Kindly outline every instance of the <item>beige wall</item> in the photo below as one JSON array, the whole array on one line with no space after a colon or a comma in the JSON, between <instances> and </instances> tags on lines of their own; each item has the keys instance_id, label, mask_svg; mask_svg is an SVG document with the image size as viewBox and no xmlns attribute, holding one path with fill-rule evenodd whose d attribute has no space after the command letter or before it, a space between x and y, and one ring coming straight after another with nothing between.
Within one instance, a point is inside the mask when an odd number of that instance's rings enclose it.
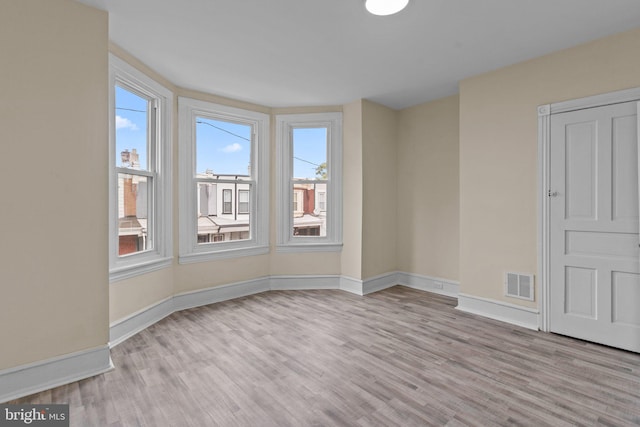
<instances>
[{"instance_id":1,"label":"beige wall","mask_svg":"<svg viewBox=\"0 0 640 427\"><path fill-rule=\"evenodd\" d=\"M110 323L123 319L137 312L172 296L174 292L173 272L173 268L166 268L132 278L111 283L109 291L109 315Z\"/></svg>"},{"instance_id":2,"label":"beige wall","mask_svg":"<svg viewBox=\"0 0 640 427\"><path fill-rule=\"evenodd\" d=\"M362 115L363 109L363 101L359 100L343 106L343 249L341 253L341 271L342 275L357 279L362 279L362 246L363 206L363 164L362 157L363 123Z\"/></svg>"},{"instance_id":3,"label":"beige wall","mask_svg":"<svg viewBox=\"0 0 640 427\"><path fill-rule=\"evenodd\" d=\"M0 170L0 192L3 198L2 209L0 259L0 369L11 367L103 345L108 342L107 180L108 120L107 14L69 0L3 1L0 5L0 79L2 86L0 97L0 140L2 144L2 166Z\"/></svg>"},{"instance_id":4,"label":"beige wall","mask_svg":"<svg viewBox=\"0 0 640 427\"><path fill-rule=\"evenodd\" d=\"M211 287L245 281L267 276L269 275L269 254L265 255L242 257L206 262L202 262L187 264L175 265L174 270L174 293L177 294L194 291Z\"/></svg>"},{"instance_id":5,"label":"beige wall","mask_svg":"<svg viewBox=\"0 0 640 427\"><path fill-rule=\"evenodd\" d=\"M402 110L398 114L397 180L398 234L397 263L400 271L457 281L459 277L459 99L457 95Z\"/></svg>"},{"instance_id":6,"label":"beige wall","mask_svg":"<svg viewBox=\"0 0 640 427\"><path fill-rule=\"evenodd\" d=\"M397 166L396 157L397 112L381 105L368 101L362 101L362 183L363 187L362 230L362 276L363 280L387 273L396 271L397 206L396 199Z\"/></svg>"},{"instance_id":7,"label":"beige wall","mask_svg":"<svg viewBox=\"0 0 640 427\"><path fill-rule=\"evenodd\" d=\"M640 28L632 31L609 37L462 81L460 85L460 270L461 292L478 296L532 306L537 305L503 297L503 272L507 270L537 273L537 105L550 103L628 88L640 86Z\"/></svg>"}]
</instances>

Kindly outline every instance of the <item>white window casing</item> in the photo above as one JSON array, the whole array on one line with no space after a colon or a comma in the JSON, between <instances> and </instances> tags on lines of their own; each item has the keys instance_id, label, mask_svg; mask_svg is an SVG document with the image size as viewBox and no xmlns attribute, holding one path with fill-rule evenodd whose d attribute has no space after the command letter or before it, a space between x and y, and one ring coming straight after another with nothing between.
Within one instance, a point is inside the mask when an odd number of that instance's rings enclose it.
<instances>
[{"instance_id":1,"label":"white window casing","mask_svg":"<svg viewBox=\"0 0 640 427\"><path fill-rule=\"evenodd\" d=\"M171 152L173 95L171 91L111 53L109 57L110 74L109 117L109 282L122 280L172 265L172 165ZM140 95L149 100L148 122L149 142L147 167L143 170L138 170L116 167L116 134L115 91L116 85ZM144 197L139 199L148 213L148 238L150 242L148 249L125 255L119 255L119 224L118 187L119 175L128 174L144 183Z\"/></svg>"},{"instance_id":2,"label":"white window casing","mask_svg":"<svg viewBox=\"0 0 640 427\"><path fill-rule=\"evenodd\" d=\"M184 97L178 98L179 117L179 212L180 216L179 259L181 264L269 253L269 116L266 114ZM250 232L248 238L240 240L223 241L215 240L209 243L198 243L198 201L199 195L198 182L202 182L202 178L196 178L196 121L197 117L246 125L252 128L250 169L250 178L241 182L250 186L249 203ZM232 193L230 203L232 210L239 194ZM224 214L224 204L229 200L220 200L219 214ZM224 184L224 180L215 181Z\"/></svg>"},{"instance_id":3,"label":"white window casing","mask_svg":"<svg viewBox=\"0 0 640 427\"><path fill-rule=\"evenodd\" d=\"M277 182L277 252L323 251L339 251L342 247L342 113L287 114L276 116L277 166L276 176ZM301 199L294 200L293 159L293 130L299 128L327 128L327 178L319 181L326 184L326 190L320 193L322 198L315 200L316 206L321 202L326 211L326 235L322 236L312 235L294 235L294 209L300 210Z\"/></svg>"}]
</instances>

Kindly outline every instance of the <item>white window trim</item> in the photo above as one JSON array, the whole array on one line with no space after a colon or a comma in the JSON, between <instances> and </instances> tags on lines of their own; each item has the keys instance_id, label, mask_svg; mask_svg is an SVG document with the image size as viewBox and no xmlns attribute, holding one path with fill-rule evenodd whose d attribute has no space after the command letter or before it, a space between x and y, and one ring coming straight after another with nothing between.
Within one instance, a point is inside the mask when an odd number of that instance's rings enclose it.
<instances>
[{"instance_id":1,"label":"white window trim","mask_svg":"<svg viewBox=\"0 0 640 427\"><path fill-rule=\"evenodd\" d=\"M323 252L340 251L342 247L342 113L329 113L289 114L276 116L277 166L276 178L277 182L277 242L276 251L281 252ZM327 194L325 198L327 217L327 235L323 237L317 237L293 236L292 195L290 190L292 170L292 142L293 128L307 128L320 127L326 127L328 132L327 145Z\"/></svg>"},{"instance_id":2,"label":"white window trim","mask_svg":"<svg viewBox=\"0 0 640 427\"><path fill-rule=\"evenodd\" d=\"M110 78L109 107L109 272L110 283L122 280L170 266L173 258L172 229L172 162L171 153L173 93L169 90L113 54L109 54ZM115 119L115 86L118 81L156 100L158 110L157 125L156 169L155 188L152 200L154 247L150 250L122 257L118 256L118 223L117 190L118 176L115 166L116 162Z\"/></svg>"},{"instance_id":3,"label":"white window trim","mask_svg":"<svg viewBox=\"0 0 640 427\"><path fill-rule=\"evenodd\" d=\"M269 116L266 114L179 96L179 153L180 213L179 262L183 264L269 253ZM203 244L197 243L197 198L195 182L196 157L195 122L197 116L248 124L253 127L252 148L252 174L255 178L255 186L250 197L249 205L252 231L250 239Z\"/></svg>"}]
</instances>

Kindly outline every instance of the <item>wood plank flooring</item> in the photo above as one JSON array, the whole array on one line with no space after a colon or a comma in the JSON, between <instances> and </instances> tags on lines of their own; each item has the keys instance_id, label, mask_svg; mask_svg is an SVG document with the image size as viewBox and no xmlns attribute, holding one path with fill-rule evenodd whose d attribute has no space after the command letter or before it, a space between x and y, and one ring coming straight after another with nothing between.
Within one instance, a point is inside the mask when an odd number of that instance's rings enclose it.
<instances>
[{"instance_id":1,"label":"wood plank flooring","mask_svg":"<svg viewBox=\"0 0 640 427\"><path fill-rule=\"evenodd\" d=\"M71 426L483 426L521 425L526 426L617 426L640 425L640 355L560 336L528 330L457 311L453 299L398 286L363 297L336 290L270 292L176 313L112 349L115 371L21 399L12 403L70 403Z\"/></svg>"}]
</instances>

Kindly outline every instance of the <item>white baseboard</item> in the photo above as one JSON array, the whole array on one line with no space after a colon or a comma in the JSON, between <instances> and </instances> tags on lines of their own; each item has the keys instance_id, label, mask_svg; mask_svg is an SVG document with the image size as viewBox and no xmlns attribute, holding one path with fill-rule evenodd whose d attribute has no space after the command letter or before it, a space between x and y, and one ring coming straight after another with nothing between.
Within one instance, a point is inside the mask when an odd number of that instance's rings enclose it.
<instances>
[{"instance_id":1,"label":"white baseboard","mask_svg":"<svg viewBox=\"0 0 640 427\"><path fill-rule=\"evenodd\" d=\"M346 276L341 276L339 289L362 296L376 292L397 285L397 272L391 272L363 280L353 278Z\"/></svg>"},{"instance_id":2,"label":"white baseboard","mask_svg":"<svg viewBox=\"0 0 640 427\"><path fill-rule=\"evenodd\" d=\"M539 310L503 302L474 296L466 294L458 294L458 304L456 308L465 312L482 316L523 327L528 329L539 330Z\"/></svg>"},{"instance_id":3,"label":"white baseboard","mask_svg":"<svg viewBox=\"0 0 640 427\"><path fill-rule=\"evenodd\" d=\"M340 276L335 275L315 276L308 276L276 276L266 277L193 291L175 295L143 309L131 315L112 323L110 329L110 346L114 347L139 332L177 311L197 307L272 290L334 289L340 289Z\"/></svg>"},{"instance_id":4,"label":"white baseboard","mask_svg":"<svg viewBox=\"0 0 640 427\"><path fill-rule=\"evenodd\" d=\"M112 347L120 343L174 312L272 290L293 290L338 289L362 296L397 285L402 285L410 288L457 298L459 310L479 315L531 329L538 329L538 310L507 303L459 293L459 283L450 280L402 272L392 272L364 280L338 275L321 275L269 276L247 281L228 284L176 295L111 324L110 338Z\"/></svg>"},{"instance_id":5,"label":"white baseboard","mask_svg":"<svg viewBox=\"0 0 640 427\"><path fill-rule=\"evenodd\" d=\"M392 272L364 280L355 279L350 277L337 275L284 275L270 276L179 294L166 299L112 323L110 329L110 346L113 347L171 314L177 311L228 300L271 290L295 290L338 289L362 296L400 284L417 289L432 292L453 296L457 295L457 284L450 281L405 273L397 272ZM444 289L437 289L433 283L437 281L444 283Z\"/></svg>"},{"instance_id":6,"label":"white baseboard","mask_svg":"<svg viewBox=\"0 0 640 427\"><path fill-rule=\"evenodd\" d=\"M340 278L339 289L348 292L358 295L363 296L363 281L358 279L353 278L346 276L341 276Z\"/></svg>"},{"instance_id":7,"label":"white baseboard","mask_svg":"<svg viewBox=\"0 0 640 427\"><path fill-rule=\"evenodd\" d=\"M387 273L364 280L362 286L362 294L365 295L380 291L389 288L398 284L398 272L390 272L392 273Z\"/></svg>"},{"instance_id":8,"label":"white baseboard","mask_svg":"<svg viewBox=\"0 0 640 427\"><path fill-rule=\"evenodd\" d=\"M173 296L152 305L142 309L126 317L115 322L110 325L110 339L109 346L112 348L134 335L166 317L174 312L173 305Z\"/></svg>"},{"instance_id":9,"label":"white baseboard","mask_svg":"<svg viewBox=\"0 0 640 427\"><path fill-rule=\"evenodd\" d=\"M411 288L452 297L457 298L459 294L459 283L451 280L427 276L403 272L397 272L397 278L398 284Z\"/></svg>"},{"instance_id":10,"label":"white baseboard","mask_svg":"<svg viewBox=\"0 0 640 427\"><path fill-rule=\"evenodd\" d=\"M0 402L5 402L93 376L98 375L113 369L108 345L98 347L69 354L45 360L0 371Z\"/></svg>"},{"instance_id":11,"label":"white baseboard","mask_svg":"<svg viewBox=\"0 0 640 427\"><path fill-rule=\"evenodd\" d=\"M342 277L338 275L295 275L293 276L271 276L198 290L179 294L143 309L131 315L112 323L110 334L112 347L120 343L174 312L182 310L206 305L273 290L304 290L327 289L341 289L362 295L362 281Z\"/></svg>"},{"instance_id":12,"label":"white baseboard","mask_svg":"<svg viewBox=\"0 0 640 427\"><path fill-rule=\"evenodd\" d=\"M314 276L300 275L284 276L270 276L270 290L307 290L330 289L340 289L340 275L320 275Z\"/></svg>"},{"instance_id":13,"label":"white baseboard","mask_svg":"<svg viewBox=\"0 0 640 427\"><path fill-rule=\"evenodd\" d=\"M173 312L196 307L202 306L264 292L270 290L270 280L268 276L256 279L213 287L206 289L189 292L175 295L173 298Z\"/></svg>"},{"instance_id":14,"label":"white baseboard","mask_svg":"<svg viewBox=\"0 0 640 427\"><path fill-rule=\"evenodd\" d=\"M261 278L253 280L223 285L175 295L138 311L122 319L117 320L110 325L110 347L114 347L134 335L177 311L224 301L270 290L269 278Z\"/></svg>"}]
</instances>

